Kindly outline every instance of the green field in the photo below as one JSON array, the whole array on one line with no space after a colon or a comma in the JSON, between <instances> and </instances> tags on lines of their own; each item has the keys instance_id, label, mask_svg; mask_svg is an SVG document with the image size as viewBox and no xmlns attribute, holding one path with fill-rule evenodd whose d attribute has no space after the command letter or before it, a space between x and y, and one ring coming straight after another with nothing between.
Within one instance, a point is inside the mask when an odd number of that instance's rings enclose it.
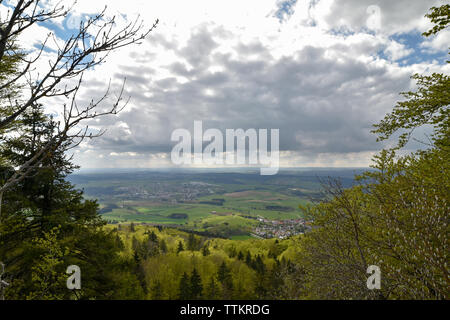
<instances>
[{"instance_id":1,"label":"green field","mask_svg":"<svg viewBox=\"0 0 450 320\"><path fill-rule=\"evenodd\" d=\"M196 199L196 203L182 204L169 204L158 202L129 200L124 202L112 203L120 207L102 215L106 220L117 221L131 221L151 223L172 224L189 224L227 220L234 216L251 216L255 217L260 216L269 219L289 219L301 217L301 211L297 208L301 204L305 204L308 200L295 198L280 194L260 191L243 192L221 194L219 199L224 199L223 206L199 203L206 202L219 198L217 195L207 196ZM170 218L169 216L177 213L186 214L187 218L183 219L177 218Z\"/></svg>"},{"instance_id":2,"label":"green field","mask_svg":"<svg viewBox=\"0 0 450 320\"><path fill-rule=\"evenodd\" d=\"M103 219L113 224L122 223L140 223L171 226L192 230L230 236L234 239L247 239L251 231L258 223L257 217L272 220L297 219L303 217L299 206L321 197L321 188L318 176L338 175L344 179L344 184L348 184L353 180L348 178L353 176L355 170L333 171L318 171L292 170L280 173L274 176L261 176L258 171L220 172L203 172L193 171L141 171L81 174L72 177L74 183L83 188L87 197L98 199Z\"/></svg>"}]
</instances>

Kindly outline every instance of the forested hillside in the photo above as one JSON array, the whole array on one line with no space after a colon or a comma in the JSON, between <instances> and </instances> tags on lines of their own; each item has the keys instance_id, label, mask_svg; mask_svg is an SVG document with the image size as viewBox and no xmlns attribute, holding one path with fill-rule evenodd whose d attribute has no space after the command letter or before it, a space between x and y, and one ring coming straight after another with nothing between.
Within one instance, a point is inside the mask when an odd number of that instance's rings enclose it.
<instances>
[{"instance_id":1,"label":"forested hillside","mask_svg":"<svg viewBox=\"0 0 450 320\"><path fill-rule=\"evenodd\" d=\"M168 228L159 228L132 224L113 227L118 241L123 248L122 257L134 262L134 267L133 271L140 281L145 298L150 299L299 299L301 293L299 283L300 273L296 261L299 249L298 238L283 240L270 239L266 240L245 240L241 241L202 237Z\"/></svg>"},{"instance_id":2,"label":"forested hillside","mask_svg":"<svg viewBox=\"0 0 450 320\"><path fill-rule=\"evenodd\" d=\"M19 12L13 29L2 21L0 48L0 262L6 266L1 276L0 298L11 299L400 299L449 299L450 289L449 261L450 175L450 77L443 73L412 75L416 88L402 94L402 99L372 131L380 141L391 138L396 142L373 157L372 169L356 177L357 183L354 187L331 178L322 184L323 198L293 204L296 194L280 195L289 206L264 206L260 211L272 218L290 214L295 218L298 212L307 219L308 227L286 239L258 239L236 240L211 237L213 231L225 237L246 235L237 226L245 216L232 216L234 232L224 231L228 211L210 216L209 211L222 207L226 201L237 204L236 195L219 198L211 196L200 199L206 210L198 216L208 216L210 225L185 225L193 228L184 231L154 223L125 224L119 214L108 217L115 224L107 224L95 199L87 199L66 178L77 168L68 152L84 141L94 137L87 128L77 131L80 122L106 115L115 115L120 109L121 97L106 111L96 110L102 101L88 103L84 110L75 103L64 105L63 120L58 121L44 110L45 98L67 96L77 93L82 81L72 87L60 88L59 81L81 77L83 71L103 62L101 55L142 40L156 25L143 31L132 24L116 33L109 33L115 21L104 21L102 14L92 17L75 38L71 38L58 52L60 59L53 62L51 71L42 81L30 82L32 96L24 94L27 52L21 50L17 37L27 23L63 17L65 10L38 13L38 20L22 20ZM430 9L427 16L435 26L423 36L432 37L446 30L450 22L450 4ZM82 271L82 286L80 290L68 290L66 268L76 264ZM411 153L406 147L415 138L414 131L424 126L433 130L426 141L420 141L422 148ZM381 269L381 288L373 290L367 287L368 269L371 265ZM101 25L97 41L90 47L78 46L89 34L87 27ZM162 220L186 219L188 214L170 209ZM141 214L137 203L130 210L135 216ZM250 216L249 225L244 231L249 231L256 219ZM258 197L258 206L268 195L264 193ZM188 233L198 227L204 234Z\"/></svg>"}]
</instances>

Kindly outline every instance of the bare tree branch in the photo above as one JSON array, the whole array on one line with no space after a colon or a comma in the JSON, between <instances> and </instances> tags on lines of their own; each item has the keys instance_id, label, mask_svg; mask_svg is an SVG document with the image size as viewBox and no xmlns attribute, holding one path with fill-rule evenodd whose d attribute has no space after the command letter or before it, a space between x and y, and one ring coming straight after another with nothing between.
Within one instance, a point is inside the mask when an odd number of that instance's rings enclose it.
<instances>
[{"instance_id":1,"label":"bare tree branch","mask_svg":"<svg viewBox=\"0 0 450 320\"><path fill-rule=\"evenodd\" d=\"M38 148L29 159L14 170L14 172L0 187L1 194L24 179L40 166L43 160L51 156L53 151L62 148L66 151L74 148L86 139L90 139L101 136L106 131L102 130L92 133L88 126L78 130L82 122L108 115L114 115L121 111L128 103L128 99L123 98L125 79L122 85L118 96L107 109L100 109L100 105L106 104L111 92L111 83L109 83L103 96L96 100L91 100L88 105L79 106L76 99L83 82L84 72L92 69L105 61L110 52L129 45L138 44L158 25L157 19L150 28L145 28L142 20L138 17L121 28L117 29L115 17L107 18L105 14L106 6L101 12L81 23L77 32L61 43L54 35L50 34L44 39L34 58L22 58L22 69L7 79L3 79L0 84L0 90L6 89L11 86L25 83L30 93L25 97L23 87L20 88L20 99L14 99L7 97L8 112L0 119L0 131L5 132L16 125L17 120L30 108L40 104L43 99L62 97L70 98L70 104L61 106L63 118L57 126L55 134ZM19 0L16 5L8 14L5 20L0 19L0 61L7 56L18 54L15 43L18 36L32 25L62 17L66 17L72 7L67 9L59 3L50 9L44 9L41 0ZM49 62L48 70L42 75L33 76L31 71L36 71L35 65L42 57L43 52L47 50L47 44L50 40L54 42L56 50L55 58Z\"/></svg>"}]
</instances>

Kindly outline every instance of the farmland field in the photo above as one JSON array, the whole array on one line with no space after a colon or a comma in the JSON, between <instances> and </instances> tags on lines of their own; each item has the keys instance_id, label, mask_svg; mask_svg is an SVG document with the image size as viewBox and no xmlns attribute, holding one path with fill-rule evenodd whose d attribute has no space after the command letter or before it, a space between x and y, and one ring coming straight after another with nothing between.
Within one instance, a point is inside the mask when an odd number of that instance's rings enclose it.
<instances>
[{"instance_id":1,"label":"farmland field","mask_svg":"<svg viewBox=\"0 0 450 320\"><path fill-rule=\"evenodd\" d=\"M148 170L96 171L80 172L70 176L71 181L84 190L87 197L99 199L101 216L110 223L141 223L158 225L175 226L186 229L230 236L234 239L244 239L250 237L250 232L258 223L258 219L264 219L281 221L302 218L302 213L298 206L322 198L320 181L329 177L338 178L347 186L353 184L353 176L359 169L304 169L300 170L284 169L276 176L261 176L257 170L247 169L237 169L233 171L205 170Z\"/></svg>"}]
</instances>

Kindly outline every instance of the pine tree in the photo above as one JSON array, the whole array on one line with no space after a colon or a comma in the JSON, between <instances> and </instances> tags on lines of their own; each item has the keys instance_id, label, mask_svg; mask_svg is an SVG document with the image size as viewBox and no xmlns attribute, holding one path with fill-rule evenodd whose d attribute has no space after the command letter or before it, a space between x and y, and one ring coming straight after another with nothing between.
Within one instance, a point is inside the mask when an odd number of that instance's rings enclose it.
<instances>
[{"instance_id":1,"label":"pine tree","mask_svg":"<svg viewBox=\"0 0 450 320\"><path fill-rule=\"evenodd\" d=\"M155 234L153 232L154 237L150 236L144 241L142 248L144 259L148 259L149 257L153 257L159 255L160 251L158 240Z\"/></svg>"},{"instance_id":2,"label":"pine tree","mask_svg":"<svg viewBox=\"0 0 450 320\"><path fill-rule=\"evenodd\" d=\"M187 300L191 299L190 284L190 280L188 274L185 272L184 272L181 278L179 286L179 299L182 300Z\"/></svg>"},{"instance_id":3,"label":"pine tree","mask_svg":"<svg viewBox=\"0 0 450 320\"><path fill-rule=\"evenodd\" d=\"M243 251L239 251L237 258L237 259L241 261L244 260L244 256L242 252Z\"/></svg>"},{"instance_id":4,"label":"pine tree","mask_svg":"<svg viewBox=\"0 0 450 320\"><path fill-rule=\"evenodd\" d=\"M205 295L207 299L212 300L217 299L219 295L219 288L214 278L215 277L211 277L207 287L206 290L206 295Z\"/></svg>"},{"instance_id":5,"label":"pine tree","mask_svg":"<svg viewBox=\"0 0 450 320\"><path fill-rule=\"evenodd\" d=\"M148 293L148 290L146 278L146 273L141 261L140 261L136 263L135 267L134 272L139 283L145 295L146 294Z\"/></svg>"},{"instance_id":6,"label":"pine tree","mask_svg":"<svg viewBox=\"0 0 450 320\"><path fill-rule=\"evenodd\" d=\"M233 245L232 245L229 251L229 257L232 258L236 257L237 253L236 251L236 247Z\"/></svg>"},{"instance_id":7,"label":"pine tree","mask_svg":"<svg viewBox=\"0 0 450 320\"><path fill-rule=\"evenodd\" d=\"M15 290L6 290L6 299L12 299L39 296L41 291L46 293L41 297L58 296L67 299L72 298L72 292L68 291L63 281L51 286L50 280L46 283L39 273L37 266L44 266L47 258L58 251L58 247L64 249L60 264L47 264L46 268L52 266L50 273L56 273L66 278L64 266L73 264L78 265L83 271L83 288L80 298L110 298L119 297L131 287L136 287L137 281L130 268L125 267L122 259L119 255L120 245L114 232L102 228L105 224L98 212L98 204L94 201L82 199L84 194L67 181L66 177L76 168L64 152L64 146L59 145L53 148L48 156L42 161L41 166L36 168L25 178L4 193L0 229L0 260L7 264L10 276L14 279L9 287ZM0 156L9 166L16 166L32 158L42 145L50 142L58 126L52 118L45 115L41 105L32 107L20 117L21 125L17 135L9 136L1 146ZM30 243L40 243L55 227L58 231L50 248L40 247ZM136 288L131 297L136 297L144 293ZM3 167L0 173L8 175L8 169Z\"/></svg>"},{"instance_id":8,"label":"pine tree","mask_svg":"<svg viewBox=\"0 0 450 320\"><path fill-rule=\"evenodd\" d=\"M197 248L197 242L194 234L193 233L189 233L187 245L187 250L191 251L195 251Z\"/></svg>"},{"instance_id":9,"label":"pine tree","mask_svg":"<svg viewBox=\"0 0 450 320\"><path fill-rule=\"evenodd\" d=\"M208 256L210 254L209 245L206 243L205 243L202 249L202 255L204 256Z\"/></svg>"},{"instance_id":10,"label":"pine tree","mask_svg":"<svg viewBox=\"0 0 450 320\"><path fill-rule=\"evenodd\" d=\"M168 250L166 242L163 238L159 243L160 249L163 254L167 253Z\"/></svg>"},{"instance_id":11,"label":"pine tree","mask_svg":"<svg viewBox=\"0 0 450 320\"><path fill-rule=\"evenodd\" d=\"M152 231L148 233L148 240L155 243L158 243L158 238L154 231L152 229Z\"/></svg>"},{"instance_id":12,"label":"pine tree","mask_svg":"<svg viewBox=\"0 0 450 320\"><path fill-rule=\"evenodd\" d=\"M245 262L247 266L252 267L253 263L252 257L249 251L247 251L246 258L245 257Z\"/></svg>"},{"instance_id":13,"label":"pine tree","mask_svg":"<svg viewBox=\"0 0 450 320\"><path fill-rule=\"evenodd\" d=\"M217 273L217 277L218 281L222 284L222 288L223 298L226 299L230 299L232 295L233 291L233 283L230 269L227 266L225 262L223 262L220 266Z\"/></svg>"},{"instance_id":14,"label":"pine tree","mask_svg":"<svg viewBox=\"0 0 450 320\"><path fill-rule=\"evenodd\" d=\"M268 298L274 299L278 299L276 298L280 296L280 290L284 283L284 281L282 269L283 269L281 264L279 260L275 260L275 264L270 272L268 281L269 287L268 294L271 296Z\"/></svg>"},{"instance_id":15,"label":"pine tree","mask_svg":"<svg viewBox=\"0 0 450 320\"><path fill-rule=\"evenodd\" d=\"M190 288L191 298L194 299L199 299L202 297L203 289L201 278L196 268L194 268L191 275L190 280Z\"/></svg>"},{"instance_id":16,"label":"pine tree","mask_svg":"<svg viewBox=\"0 0 450 320\"><path fill-rule=\"evenodd\" d=\"M266 268L262 259L260 255L257 255L252 264L253 269L257 272L256 282L255 287L255 295L256 295L258 299L266 299L267 297L269 283L267 281L266 272Z\"/></svg>"},{"instance_id":17,"label":"pine tree","mask_svg":"<svg viewBox=\"0 0 450 320\"><path fill-rule=\"evenodd\" d=\"M161 300L163 296L163 289L160 281L158 280L156 280L151 288L151 296L153 300Z\"/></svg>"},{"instance_id":18,"label":"pine tree","mask_svg":"<svg viewBox=\"0 0 450 320\"><path fill-rule=\"evenodd\" d=\"M253 268L260 274L264 275L266 270L265 264L264 263L260 255L257 255L257 256L253 263Z\"/></svg>"},{"instance_id":19,"label":"pine tree","mask_svg":"<svg viewBox=\"0 0 450 320\"><path fill-rule=\"evenodd\" d=\"M140 242L139 241L136 237L137 236L133 236L132 239L132 249L133 251L137 251L138 250L140 246Z\"/></svg>"},{"instance_id":20,"label":"pine tree","mask_svg":"<svg viewBox=\"0 0 450 320\"><path fill-rule=\"evenodd\" d=\"M182 241L179 241L178 244L177 250L177 254L181 252L182 251L184 251L184 247Z\"/></svg>"},{"instance_id":21,"label":"pine tree","mask_svg":"<svg viewBox=\"0 0 450 320\"><path fill-rule=\"evenodd\" d=\"M120 251L123 251L125 248L125 246L120 236L118 235L120 234L116 234L116 236L115 240L116 244Z\"/></svg>"}]
</instances>

